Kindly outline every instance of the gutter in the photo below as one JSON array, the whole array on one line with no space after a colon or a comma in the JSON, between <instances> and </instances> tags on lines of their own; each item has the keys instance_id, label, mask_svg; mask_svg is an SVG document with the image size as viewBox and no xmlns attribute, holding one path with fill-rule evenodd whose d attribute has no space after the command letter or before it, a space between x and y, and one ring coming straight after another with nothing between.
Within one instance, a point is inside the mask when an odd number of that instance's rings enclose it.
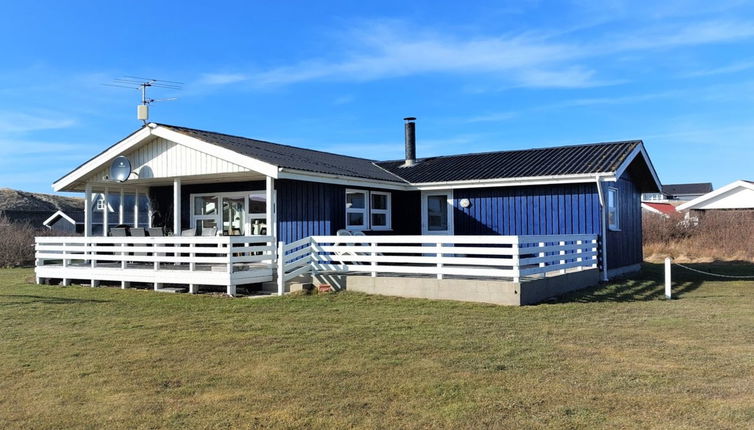
<instances>
[{"instance_id":1,"label":"gutter","mask_svg":"<svg viewBox=\"0 0 754 430\"><path fill-rule=\"evenodd\" d=\"M601 175L595 175L595 180L598 192L600 208L601 210L601 238L602 236L601 244L602 266L602 274L601 279L604 283L608 281L607 262L607 214L604 194L601 187L602 179Z\"/></svg>"}]
</instances>

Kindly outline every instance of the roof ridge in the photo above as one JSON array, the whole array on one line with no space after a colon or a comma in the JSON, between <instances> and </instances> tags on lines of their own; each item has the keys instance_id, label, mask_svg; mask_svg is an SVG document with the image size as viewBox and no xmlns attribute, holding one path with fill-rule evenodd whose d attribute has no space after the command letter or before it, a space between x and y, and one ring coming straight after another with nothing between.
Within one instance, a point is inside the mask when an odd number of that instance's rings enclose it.
<instances>
[{"instance_id":1,"label":"roof ridge","mask_svg":"<svg viewBox=\"0 0 754 430\"><path fill-rule=\"evenodd\" d=\"M521 152L532 152L537 151L570 148L584 147L602 145L615 145L631 143L643 143L643 139L629 139L629 140L601 142L580 144L575 144L547 147L543 147L524 149L515 149L496 151L491 151L473 152L457 154L442 155L419 158L417 160L417 166L420 160L425 160L450 157L476 156L480 155ZM378 163L388 163L405 161L401 159L390 160L378 161Z\"/></svg>"},{"instance_id":2,"label":"roof ridge","mask_svg":"<svg viewBox=\"0 0 754 430\"><path fill-rule=\"evenodd\" d=\"M379 161L371 159L341 154L339 154L332 152L292 145L274 142L242 136L208 130L205 130L181 126L162 123L153 123L159 126L189 130L206 133L210 133L229 137L257 142L279 146L315 152L361 160L371 162L373 163Z\"/></svg>"}]
</instances>

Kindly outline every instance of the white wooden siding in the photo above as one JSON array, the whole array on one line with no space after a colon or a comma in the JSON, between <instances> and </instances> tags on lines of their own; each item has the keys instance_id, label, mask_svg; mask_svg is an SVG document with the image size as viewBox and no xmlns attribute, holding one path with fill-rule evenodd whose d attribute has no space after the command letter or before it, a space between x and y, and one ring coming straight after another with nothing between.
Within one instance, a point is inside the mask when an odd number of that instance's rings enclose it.
<instances>
[{"instance_id":1,"label":"white wooden siding","mask_svg":"<svg viewBox=\"0 0 754 430\"><path fill-rule=\"evenodd\" d=\"M158 137L124 154L130 160L134 172L138 175L138 179L162 178L217 174L250 172L249 169L209 154L163 138ZM100 180L107 175L109 168L98 170L92 177L96 180Z\"/></svg>"}]
</instances>

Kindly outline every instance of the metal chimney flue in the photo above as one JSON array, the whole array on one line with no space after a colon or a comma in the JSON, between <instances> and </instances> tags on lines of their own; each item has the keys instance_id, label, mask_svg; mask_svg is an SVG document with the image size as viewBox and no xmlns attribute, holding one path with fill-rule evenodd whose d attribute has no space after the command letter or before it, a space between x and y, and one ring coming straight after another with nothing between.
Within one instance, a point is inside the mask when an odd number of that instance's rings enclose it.
<instances>
[{"instance_id":1,"label":"metal chimney flue","mask_svg":"<svg viewBox=\"0 0 754 430\"><path fill-rule=\"evenodd\" d=\"M412 166L416 164L416 144L415 123L416 117L404 117L405 125L405 162L402 167L408 167Z\"/></svg>"}]
</instances>

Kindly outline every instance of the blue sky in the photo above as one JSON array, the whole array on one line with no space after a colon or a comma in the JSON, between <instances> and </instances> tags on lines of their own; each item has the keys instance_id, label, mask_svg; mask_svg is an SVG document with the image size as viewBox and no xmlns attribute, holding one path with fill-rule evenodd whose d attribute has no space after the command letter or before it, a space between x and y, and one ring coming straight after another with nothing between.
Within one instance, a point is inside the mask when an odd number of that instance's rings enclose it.
<instances>
[{"instance_id":1,"label":"blue sky","mask_svg":"<svg viewBox=\"0 0 754 430\"><path fill-rule=\"evenodd\" d=\"M391 159L403 157L403 116L417 116L418 156L512 149L643 138L663 183L712 181L716 188L737 179L754 179L754 4L741 1L683 1L645 2L577 0L573 1L427 2L191 2L3 2L0 6L0 187L49 192L53 181L140 126L135 117L138 92L101 85L126 74L186 82L182 91L155 90L154 98L178 96L178 100L153 105L151 120L370 158Z\"/></svg>"}]
</instances>

